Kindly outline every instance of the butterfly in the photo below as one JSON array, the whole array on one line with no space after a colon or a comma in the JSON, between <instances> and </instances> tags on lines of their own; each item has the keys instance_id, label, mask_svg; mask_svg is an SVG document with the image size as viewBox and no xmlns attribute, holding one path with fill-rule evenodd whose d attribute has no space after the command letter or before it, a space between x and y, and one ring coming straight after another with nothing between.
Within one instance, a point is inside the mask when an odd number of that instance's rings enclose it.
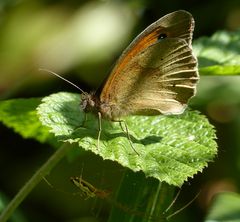
<instances>
[{"instance_id":1,"label":"butterfly","mask_svg":"<svg viewBox=\"0 0 240 222\"><path fill-rule=\"evenodd\" d=\"M108 120L122 122L121 118L130 115L158 115L179 114L183 113L187 106L189 99L195 95L197 83L199 79L197 60L192 51L192 38L194 27L194 20L192 16L189 12L182 10L178 10L164 16L149 26L138 35L123 52L106 80L96 92L86 93L74 84L56 74L51 72L61 78L73 85L81 91L81 102L80 107L86 113L91 112L97 114L99 118L98 148L101 132L101 118ZM130 142L129 134L126 126L127 134Z\"/></svg>"},{"instance_id":2,"label":"butterfly","mask_svg":"<svg viewBox=\"0 0 240 222\"><path fill-rule=\"evenodd\" d=\"M83 92L82 97L81 107L84 112L91 112L96 113L102 118L114 121L118 121L121 117L129 115L148 115L171 114L181 114L187 106L188 101L196 92L196 86L199 79L197 64L197 60L192 51L192 38L194 27L194 20L192 16L189 12L183 10L179 10L166 15L150 25L136 37L128 47L123 52L104 84L96 92L88 94Z\"/></svg>"}]
</instances>

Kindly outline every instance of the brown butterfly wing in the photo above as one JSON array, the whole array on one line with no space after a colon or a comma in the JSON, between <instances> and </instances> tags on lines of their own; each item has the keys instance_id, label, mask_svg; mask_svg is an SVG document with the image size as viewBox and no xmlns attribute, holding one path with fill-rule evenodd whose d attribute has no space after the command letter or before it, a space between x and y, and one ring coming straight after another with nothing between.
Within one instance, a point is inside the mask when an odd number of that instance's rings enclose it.
<instances>
[{"instance_id":1,"label":"brown butterfly wing","mask_svg":"<svg viewBox=\"0 0 240 222\"><path fill-rule=\"evenodd\" d=\"M190 13L181 10L169 14L163 17L151 25L138 36L135 39L123 53L117 63L107 80L100 95L100 102L110 107L111 112L110 118L114 119L124 114L137 113L155 114L156 112L167 113L179 113L183 106L178 104L179 108L176 108L176 111L159 108L164 102L156 102L157 98L161 98L164 90L169 92L164 94L165 101L164 104L166 104L166 95L170 94L170 90L163 88L162 78L166 78L167 74L166 71L172 69L176 71L186 69L180 61L174 61L174 53L181 54L187 53L191 59L190 63L194 65L189 65L189 69L195 70L193 76L197 78L196 64L196 60L192 54L191 47L192 32L194 27L194 22ZM188 99L182 99L179 103L184 104L195 93L193 88L191 93L182 96ZM175 100L177 101L176 93L177 95L179 90L175 86L174 90L177 92L171 92L171 93L175 95ZM175 47L183 46L184 50L179 49L176 52ZM160 66L150 67L154 62ZM179 76L175 78L184 78ZM174 106L177 106L176 101ZM169 67L171 64L172 68Z\"/></svg>"},{"instance_id":2,"label":"brown butterfly wing","mask_svg":"<svg viewBox=\"0 0 240 222\"><path fill-rule=\"evenodd\" d=\"M195 94L196 88L196 84L198 80L197 61L193 55L191 49L184 40L176 38L169 38L153 45L136 55L128 64L124 69L123 72L128 74L126 79L122 79L121 86L119 89L119 93L115 96L117 102L115 108L116 115L137 114L153 115L154 114L178 114L183 112L189 99ZM122 113L118 113L120 109Z\"/></svg>"}]
</instances>

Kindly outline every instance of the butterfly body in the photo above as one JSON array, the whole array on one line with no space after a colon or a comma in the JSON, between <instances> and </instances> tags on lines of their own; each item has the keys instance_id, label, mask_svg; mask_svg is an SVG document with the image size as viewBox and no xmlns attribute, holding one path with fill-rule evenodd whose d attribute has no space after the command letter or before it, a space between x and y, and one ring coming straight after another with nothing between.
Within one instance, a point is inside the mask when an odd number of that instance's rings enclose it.
<instances>
[{"instance_id":1,"label":"butterfly body","mask_svg":"<svg viewBox=\"0 0 240 222\"><path fill-rule=\"evenodd\" d=\"M137 36L121 55L102 88L95 93L83 94L82 97L81 107L86 112L101 113L102 118L110 120L118 120L123 116L135 114L146 115L173 114L181 114L185 109L190 98L195 95L196 89L196 85L199 79L197 67L197 60L193 54L191 45L192 35L194 27L194 21L190 13L180 10L172 13L168 14L149 26L141 33Z\"/></svg>"}]
</instances>

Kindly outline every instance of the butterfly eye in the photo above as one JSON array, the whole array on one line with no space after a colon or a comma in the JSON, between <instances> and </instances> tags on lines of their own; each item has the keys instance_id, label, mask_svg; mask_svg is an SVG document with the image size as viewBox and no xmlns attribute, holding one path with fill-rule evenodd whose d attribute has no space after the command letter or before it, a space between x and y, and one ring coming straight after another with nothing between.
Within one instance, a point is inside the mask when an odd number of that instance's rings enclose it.
<instances>
[{"instance_id":1,"label":"butterfly eye","mask_svg":"<svg viewBox=\"0 0 240 222\"><path fill-rule=\"evenodd\" d=\"M162 33L158 36L158 40L161 40L166 38L167 36L167 34L163 33Z\"/></svg>"}]
</instances>

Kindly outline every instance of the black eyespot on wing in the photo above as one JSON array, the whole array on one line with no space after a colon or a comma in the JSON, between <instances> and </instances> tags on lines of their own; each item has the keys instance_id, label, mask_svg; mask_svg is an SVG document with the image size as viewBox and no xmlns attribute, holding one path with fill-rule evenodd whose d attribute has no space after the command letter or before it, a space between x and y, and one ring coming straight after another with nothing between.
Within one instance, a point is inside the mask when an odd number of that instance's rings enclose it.
<instances>
[{"instance_id":1,"label":"black eyespot on wing","mask_svg":"<svg viewBox=\"0 0 240 222\"><path fill-rule=\"evenodd\" d=\"M167 36L168 35L164 33L160 33L158 37L158 40L161 40L166 38Z\"/></svg>"}]
</instances>

